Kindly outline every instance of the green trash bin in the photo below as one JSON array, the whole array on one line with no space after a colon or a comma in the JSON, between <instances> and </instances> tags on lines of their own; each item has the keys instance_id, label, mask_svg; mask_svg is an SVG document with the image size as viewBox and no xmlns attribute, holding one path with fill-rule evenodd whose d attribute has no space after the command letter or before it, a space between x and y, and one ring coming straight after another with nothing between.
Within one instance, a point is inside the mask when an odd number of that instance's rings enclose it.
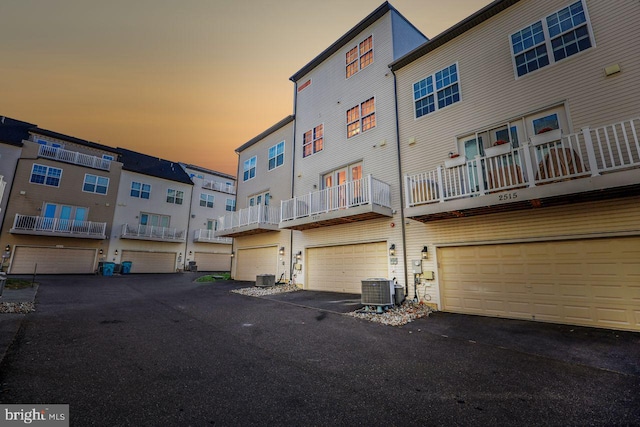
<instances>
[{"instance_id":1,"label":"green trash bin","mask_svg":"<svg viewBox=\"0 0 640 427\"><path fill-rule=\"evenodd\" d=\"M115 267L115 263L109 262L105 262L103 265L103 275L106 276L113 276L114 271Z\"/></svg>"},{"instance_id":2,"label":"green trash bin","mask_svg":"<svg viewBox=\"0 0 640 427\"><path fill-rule=\"evenodd\" d=\"M121 265L122 265L121 272L123 274L128 274L131 272L132 262L130 261L123 261Z\"/></svg>"}]
</instances>

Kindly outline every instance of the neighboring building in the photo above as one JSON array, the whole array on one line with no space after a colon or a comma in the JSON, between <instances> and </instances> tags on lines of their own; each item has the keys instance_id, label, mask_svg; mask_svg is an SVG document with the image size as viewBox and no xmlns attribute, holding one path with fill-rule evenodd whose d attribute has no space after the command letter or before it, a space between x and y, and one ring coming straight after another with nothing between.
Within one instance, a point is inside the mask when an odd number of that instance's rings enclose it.
<instances>
[{"instance_id":1,"label":"neighboring building","mask_svg":"<svg viewBox=\"0 0 640 427\"><path fill-rule=\"evenodd\" d=\"M298 282L303 284L303 289L360 293L362 279L374 277L396 278L400 284L404 284L403 246L400 183L396 134L394 79L388 68L389 63L426 41L425 37L386 1L318 56L291 77L295 85L295 148L293 158L293 195L282 202L280 228L299 231L293 239L292 253L300 253Z\"/></svg>"},{"instance_id":2,"label":"neighboring building","mask_svg":"<svg viewBox=\"0 0 640 427\"><path fill-rule=\"evenodd\" d=\"M8 194L11 188L15 171L22 149L23 144L22 141L29 138L29 129L36 127L36 125L2 116L0 119L0 225L2 224L7 203L8 198Z\"/></svg>"},{"instance_id":3,"label":"neighboring building","mask_svg":"<svg viewBox=\"0 0 640 427\"><path fill-rule=\"evenodd\" d=\"M185 270L189 268L189 263L194 261L197 271L229 272L231 267L232 237L216 237L215 232L218 227L218 219L226 213L235 211L235 177L193 165L180 164L193 182L190 212L189 227L187 235Z\"/></svg>"},{"instance_id":4,"label":"neighboring building","mask_svg":"<svg viewBox=\"0 0 640 427\"><path fill-rule=\"evenodd\" d=\"M10 248L8 272L13 274L80 273L93 273L106 250L106 240L110 232L109 225L112 221L122 163L116 162L117 150L99 144L31 126L27 138L21 141L22 147L16 166L0 237L0 246ZM3 151L3 167L12 167L13 159L5 163Z\"/></svg>"},{"instance_id":5,"label":"neighboring building","mask_svg":"<svg viewBox=\"0 0 640 427\"><path fill-rule=\"evenodd\" d=\"M234 238L234 261L232 267L232 277L238 280L256 280L256 276L262 274L272 274L278 279L288 280L296 274L292 270L291 231L279 229L281 201L291 197L292 159L294 150L293 133L294 116L288 116L264 132L244 144L235 151L239 155L238 170L237 211L227 213L219 220L217 236Z\"/></svg>"},{"instance_id":6,"label":"neighboring building","mask_svg":"<svg viewBox=\"0 0 640 427\"><path fill-rule=\"evenodd\" d=\"M125 261L132 262L131 273L168 273L182 270L185 263L187 232L189 225L192 189L193 183L180 164L139 153L130 150L118 148L123 165L113 222L113 228L110 238L107 261L118 263Z\"/></svg>"},{"instance_id":7,"label":"neighboring building","mask_svg":"<svg viewBox=\"0 0 640 427\"><path fill-rule=\"evenodd\" d=\"M397 79L400 153L404 181L407 260L420 260L425 246L428 250L417 289L419 297L446 311L622 329L640 330L640 140L640 54L638 50L640 9L639 2L618 2L615 7L597 0L498 0L390 65Z\"/></svg>"}]
</instances>

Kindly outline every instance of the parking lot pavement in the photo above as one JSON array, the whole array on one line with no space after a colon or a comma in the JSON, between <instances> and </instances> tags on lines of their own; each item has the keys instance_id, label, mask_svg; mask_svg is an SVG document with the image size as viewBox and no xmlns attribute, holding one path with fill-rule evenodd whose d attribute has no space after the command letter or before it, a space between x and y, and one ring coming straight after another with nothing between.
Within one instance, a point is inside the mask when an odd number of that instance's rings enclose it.
<instances>
[{"instance_id":1,"label":"parking lot pavement","mask_svg":"<svg viewBox=\"0 0 640 427\"><path fill-rule=\"evenodd\" d=\"M383 326L299 302L305 293L296 293L295 299L255 298L228 292L246 285L238 282L193 283L194 276L175 274L105 278L77 276L40 278L36 312L25 316L15 340L0 366L0 403L69 403L72 425L390 425L634 425L640 420L640 375L598 368L566 358L549 357L502 345L501 340L523 341L518 334L532 341L545 339L544 345L568 343L574 353L580 353L595 345L607 350L614 343L597 334L581 340L569 340L561 333L536 336L534 323L529 329L440 314L399 327ZM617 334L628 350L637 350L636 334ZM338 300L326 294L327 302Z\"/></svg>"}]
</instances>

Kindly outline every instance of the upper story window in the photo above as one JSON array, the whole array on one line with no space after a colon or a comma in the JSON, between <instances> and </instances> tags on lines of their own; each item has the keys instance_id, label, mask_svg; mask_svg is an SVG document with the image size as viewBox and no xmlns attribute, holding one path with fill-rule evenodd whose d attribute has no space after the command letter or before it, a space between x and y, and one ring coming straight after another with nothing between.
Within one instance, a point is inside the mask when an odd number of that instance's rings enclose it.
<instances>
[{"instance_id":1,"label":"upper story window","mask_svg":"<svg viewBox=\"0 0 640 427\"><path fill-rule=\"evenodd\" d=\"M184 197L184 192L179 190L169 189L167 191L167 197L166 199L167 203L171 203L175 204L182 205Z\"/></svg>"},{"instance_id":2,"label":"upper story window","mask_svg":"<svg viewBox=\"0 0 640 427\"><path fill-rule=\"evenodd\" d=\"M251 179L255 177L256 171L256 163L257 159L256 156L255 156L243 162L243 180L246 181Z\"/></svg>"},{"instance_id":3,"label":"upper story window","mask_svg":"<svg viewBox=\"0 0 640 427\"><path fill-rule=\"evenodd\" d=\"M201 194L200 197L200 206L203 207L213 208L214 206L214 195L208 194Z\"/></svg>"},{"instance_id":4,"label":"upper story window","mask_svg":"<svg viewBox=\"0 0 640 427\"><path fill-rule=\"evenodd\" d=\"M235 207L236 203L235 204L235 199L227 198L226 201L226 205L225 207L226 211L231 211L231 212L235 211Z\"/></svg>"},{"instance_id":5,"label":"upper story window","mask_svg":"<svg viewBox=\"0 0 640 427\"><path fill-rule=\"evenodd\" d=\"M372 36L370 36L355 46L346 53L346 79L369 65L373 62L373 41Z\"/></svg>"},{"instance_id":6,"label":"upper story window","mask_svg":"<svg viewBox=\"0 0 640 427\"><path fill-rule=\"evenodd\" d=\"M376 126L375 107L375 100L373 97L368 100L354 107L347 111L347 138L350 138Z\"/></svg>"},{"instance_id":7,"label":"upper story window","mask_svg":"<svg viewBox=\"0 0 640 427\"><path fill-rule=\"evenodd\" d=\"M140 225L147 225L157 227L161 227L168 228L170 223L170 216L148 213L140 213Z\"/></svg>"},{"instance_id":8,"label":"upper story window","mask_svg":"<svg viewBox=\"0 0 640 427\"><path fill-rule=\"evenodd\" d=\"M453 64L415 83L413 88L414 92L415 113L415 117L418 118L459 101L460 101L459 79L458 75L457 64Z\"/></svg>"},{"instance_id":9,"label":"upper story window","mask_svg":"<svg viewBox=\"0 0 640 427\"><path fill-rule=\"evenodd\" d=\"M106 195L107 194L109 183L109 178L90 174L85 174L83 185L83 191L93 193Z\"/></svg>"},{"instance_id":10,"label":"upper story window","mask_svg":"<svg viewBox=\"0 0 640 427\"><path fill-rule=\"evenodd\" d=\"M578 1L515 33L510 36L512 50L517 76L521 76L590 48L593 44L589 20L583 0Z\"/></svg>"},{"instance_id":11,"label":"upper story window","mask_svg":"<svg viewBox=\"0 0 640 427\"><path fill-rule=\"evenodd\" d=\"M269 148L268 155L268 169L271 170L276 168L280 166L284 163L284 150L285 142L283 141Z\"/></svg>"},{"instance_id":12,"label":"upper story window","mask_svg":"<svg viewBox=\"0 0 640 427\"><path fill-rule=\"evenodd\" d=\"M151 185L133 181L131 187L130 196L145 199L149 199L150 195Z\"/></svg>"},{"instance_id":13,"label":"upper story window","mask_svg":"<svg viewBox=\"0 0 640 427\"><path fill-rule=\"evenodd\" d=\"M255 195L250 197L249 200L249 206L254 206L263 204L267 207L270 203L270 199L271 197L269 192L263 192L265 193Z\"/></svg>"},{"instance_id":14,"label":"upper story window","mask_svg":"<svg viewBox=\"0 0 640 427\"><path fill-rule=\"evenodd\" d=\"M49 186L59 187L62 173L62 169L53 167L43 166L45 165L33 164L30 180L31 183L41 184Z\"/></svg>"},{"instance_id":15,"label":"upper story window","mask_svg":"<svg viewBox=\"0 0 640 427\"><path fill-rule=\"evenodd\" d=\"M113 161L114 160L114 156L105 154L103 154L102 157L102 159L110 161Z\"/></svg>"},{"instance_id":16,"label":"upper story window","mask_svg":"<svg viewBox=\"0 0 640 427\"><path fill-rule=\"evenodd\" d=\"M323 125L321 124L310 130L304 133L303 138L303 157L306 157L323 150L323 146L324 134Z\"/></svg>"}]
</instances>

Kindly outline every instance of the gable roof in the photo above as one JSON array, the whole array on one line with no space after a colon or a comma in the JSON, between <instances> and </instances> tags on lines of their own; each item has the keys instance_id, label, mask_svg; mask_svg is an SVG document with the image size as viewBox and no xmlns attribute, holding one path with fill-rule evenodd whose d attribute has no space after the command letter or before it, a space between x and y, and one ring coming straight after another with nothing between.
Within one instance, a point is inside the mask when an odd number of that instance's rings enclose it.
<instances>
[{"instance_id":1,"label":"gable roof","mask_svg":"<svg viewBox=\"0 0 640 427\"><path fill-rule=\"evenodd\" d=\"M416 60L473 28L520 1L521 0L496 0L486 6L423 44L390 64L389 67L392 71L398 70Z\"/></svg>"},{"instance_id":2,"label":"gable roof","mask_svg":"<svg viewBox=\"0 0 640 427\"><path fill-rule=\"evenodd\" d=\"M360 33L370 26L390 11L394 11L396 13L416 30L420 34L427 38L387 1L386 1L346 33L306 65L292 76L290 78L291 81L295 82L301 78L327 59L343 47Z\"/></svg>"},{"instance_id":3,"label":"gable roof","mask_svg":"<svg viewBox=\"0 0 640 427\"><path fill-rule=\"evenodd\" d=\"M173 162L159 158L150 156L123 148L116 149L120 154L123 165L123 170L129 171L151 176L186 184L193 185L191 179L178 162Z\"/></svg>"},{"instance_id":4,"label":"gable roof","mask_svg":"<svg viewBox=\"0 0 640 427\"><path fill-rule=\"evenodd\" d=\"M289 115L277 123L255 137L236 149L235 152L238 154L271 134L272 133L278 130L294 120L295 116Z\"/></svg>"},{"instance_id":5,"label":"gable roof","mask_svg":"<svg viewBox=\"0 0 640 427\"><path fill-rule=\"evenodd\" d=\"M23 146L22 140L26 140L29 136L29 130L37 125L2 116L0 118L0 142L19 147Z\"/></svg>"}]
</instances>

